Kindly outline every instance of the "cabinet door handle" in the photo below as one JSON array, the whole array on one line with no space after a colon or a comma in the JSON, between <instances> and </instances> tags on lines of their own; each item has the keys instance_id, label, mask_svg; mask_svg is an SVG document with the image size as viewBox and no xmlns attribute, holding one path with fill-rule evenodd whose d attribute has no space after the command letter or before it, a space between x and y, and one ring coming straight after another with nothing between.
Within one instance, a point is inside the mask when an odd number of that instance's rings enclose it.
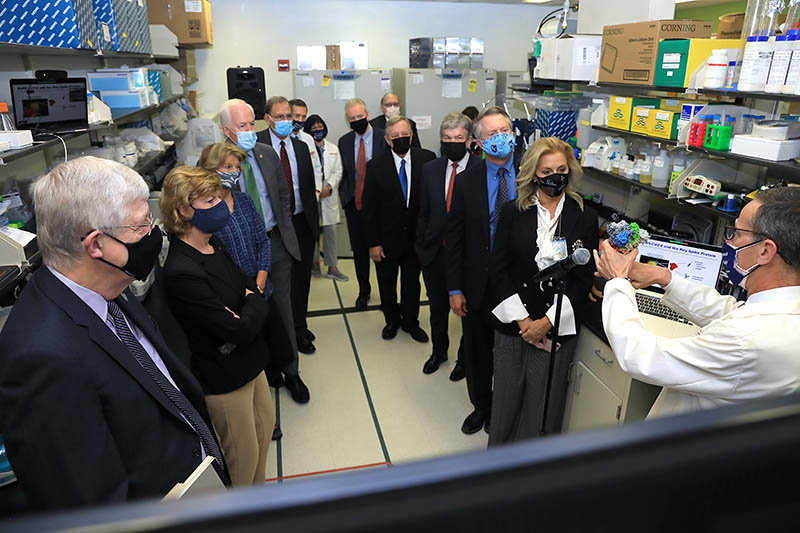
<instances>
[{"instance_id":1,"label":"cabinet door handle","mask_svg":"<svg viewBox=\"0 0 800 533\"><path fill-rule=\"evenodd\" d=\"M596 349L595 351L594 349L594 354L599 358L606 364L609 365L613 365L614 361L609 359L604 358L601 354L600 350Z\"/></svg>"},{"instance_id":2,"label":"cabinet door handle","mask_svg":"<svg viewBox=\"0 0 800 533\"><path fill-rule=\"evenodd\" d=\"M573 387L575 393L578 394L580 393L580 382L583 375L583 372L579 371L576 374L575 381Z\"/></svg>"}]
</instances>

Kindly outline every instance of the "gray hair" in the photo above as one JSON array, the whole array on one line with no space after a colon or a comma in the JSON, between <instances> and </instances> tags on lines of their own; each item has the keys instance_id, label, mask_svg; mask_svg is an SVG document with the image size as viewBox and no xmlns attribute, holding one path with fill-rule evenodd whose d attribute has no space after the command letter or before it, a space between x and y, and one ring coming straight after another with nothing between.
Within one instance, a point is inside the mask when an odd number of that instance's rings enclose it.
<instances>
[{"instance_id":1,"label":"gray hair","mask_svg":"<svg viewBox=\"0 0 800 533\"><path fill-rule=\"evenodd\" d=\"M481 122L485 117L497 115L502 115L508 123L509 128L513 130L512 122L508 114L499 106L491 106L483 109L476 119L473 128L473 134L476 139L481 139L482 129Z\"/></svg>"},{"instance_id":2,"label":"gray hair","mask_svg":"<svg viewBox=\"0 0 800 533\"><path fill-rule=\"evenodd\" d=\"M87 156L60 164L33 183L32 192L37 225L38 244L45 264L62 272L71 270L84 254L81 239L89 232L95 229L109 229L122 225L129 213L129 204L134 201L149 199L149 188L140 175L132 169L114 161Z\"/></svg>"},{"instance_id":3,"label":"gray hair","mask_svg":"<svg viewBox=\"0 0 800 533\"><path fill-rule=\"evenodd\" d=\"M364 101L360 98L355 98L348 100L344 106L345 118L347 122L347 111L352 107L356 105L361 105L366 113L367 111L367 107Z\"/></svg>"},{"instance_id":4,"label":"gray hair","mask_svg":"<svg viewBox=\"0 0 800 533\"><path fill-rule=\"evenodd\" d=\"M271 111L273 106L277 104L287 102L285 103L289 104L289 100L282 96L273 96L267 100L265 108L266 113L271 115ZM291 109L291 103L290 106Z\"/></svg>"},{"instance_id":5,"label":"gray hair","mask_svg":"<svg viewBox=\"0 0 800 533\"><path fill-rule=\"evenodd\" d=\"M406 122L406 123L411 131L411 128L412 130L410 121L406 118L402 116L398 115L389 119L386 124L387 131L389 127L394 125L402 121Z\"/></svg>"},{"instance_id":6,"label":"gray hair","mask_svg":"<svg viewBox=\"0 0 800 533\"><path fill-rule=\"evenodd\" d=\"M444 130L460 128L464 129L468 138L472 127L472 121L465 115L459 112L451 112L446 115L443 120L440 127L440 138L443 134Z\"/></svg>"},{"instance_id":7,"label":"gray hair","mask_svg":"<svg viewBox=\"0 0 800 533\"><path fill-rule=\"evenodd\" d=\"M237 98L226 100L222 105L218 113L218 118L221 126L231 127L231 115L230 111L233 106L244 105L248 108L255 119L255 115L253 107L245 101Z\"/></svg>"},{"instance_id":8,"label":"gray hair","mask_svg":"<svg viewBox=\"0 0 800 533\"><path fill-rule=\"evenodd\" d=\"M397 94L391 91L388 91L381 97L380 104L382 107L385 103L385 100L388 95L392 95L398 97L398 101L399 99L399 98Z\"/></svg>"},{"instance_id":9,"label":"gray hair","mask_svg":"<svg viewBox=\"0 0 800 533\"><path fill-rule=\"evenodd\" d=\"M790 266L796 273L800 273L800 232L798 232L798 222L800 222L800 187L781 186L759 192L755 198L760 204L752 219L753 231L762 234L775 242L777 246L778 253L786 264Z\"/></svg>"}]
</instances>

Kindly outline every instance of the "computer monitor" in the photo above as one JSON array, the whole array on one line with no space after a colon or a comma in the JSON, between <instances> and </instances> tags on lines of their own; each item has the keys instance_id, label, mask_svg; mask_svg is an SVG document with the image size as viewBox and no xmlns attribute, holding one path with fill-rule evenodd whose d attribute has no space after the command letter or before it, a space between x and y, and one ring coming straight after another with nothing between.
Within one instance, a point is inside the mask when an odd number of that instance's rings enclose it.
<instances>
[{"instance_id":1,"label":"computer monitor","mask_svg":"<svg viewBox=\"0 0 800 533\"><path fill-rule=\"evenodd\" d=\"M88 127L87 87L85 78L67 78L58 82L34 79L10 79L10 86L16 129L23 130L43 131L57 133L74 131L84 129Z\"/></svg>"},{"instance_id":2,"label":"computer monitor","mask_svg":"<svg viewBox=\"0 0 800 533\"><path fill-rule=\"evenodd\" d=\"M675 275L704 285L716 289L720 270L722 266L723 255L720 247L706 244L683 241L675 239L657 236L652 236L649 240L639 245L637 261L667 268ZM656 285L648 288L657 292L663 292L662 288Z\"/></svg>"}]
</instances>

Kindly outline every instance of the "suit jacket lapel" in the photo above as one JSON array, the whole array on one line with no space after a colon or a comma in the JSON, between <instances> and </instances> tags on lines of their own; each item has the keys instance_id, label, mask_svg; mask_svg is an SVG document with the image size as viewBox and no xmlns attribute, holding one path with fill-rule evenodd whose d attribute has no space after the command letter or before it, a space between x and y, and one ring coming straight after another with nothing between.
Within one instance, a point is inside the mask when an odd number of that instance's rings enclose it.
<instances>
[{"instance_id":1,"label":"suit jacket lapel","mask_svg":"<svg viewBox=\"0 0 800 533\"><path fill-rule=\"evenodd\" d=\"M52 275L47 268L41 268L40 280L45 292L52 301L64 310L77 325L86 328L91 339L123 368L156 400L168 411L182 421L181 414L173 404L115 334L111 330L84 302L67 287ZM125 300L121 297L114 300L119 304Z\"/></svg>"},{"instance_id":2,"label":"suit jacket lapel","mask_svg":"<svg viewBox=\"0 0 800 533\"><path fill-rule=\"evenodd\" d=\"M580 214L580 209L576 202L570 196L565 196L564 204L561 216L561 233L560 237L567 239L573 232L578 222ZM568 253L572 253L571 252L568 248Z\"/></svg>"},{"instance_id":3,"label":"suit jacket lapel","mask_svg":"<svg viewBox=\"0 0 800 533\"><path fill-rule=\"evenodd\" d=\"M392 187L395 191L395 197L405 207L404 198L399 176L392 152L387 152L384 158L383 165L384 169L382 173L393 183Z\"/></svg>"},{"instance_id":4,"label":"suit jacket lapel","mask_svg":"<svg viewBox=\"0 0 800 533\"><path fill-rule=\"evenodd\" d=\"M484 230L484 236L488 244L490 237L489 225L490 221L488 204L489 200L487 177L487 168L484 160L476 172L476 180L474 184L476 194L474 194L473 201L478 203L477 209L482 215L484 222L482 226Z\"/></svg>"},{"instance_id":5,"label":"suit jacket lapel","mask_svg":"<svg viewBox=\"0 0 800 533\"><path fill-rule=\"evenodd\" d=\"M262 175L263 180L267 189L270 203L276 222L280 221L279 213L280 206L279 183L274 179L270 179L276 177L273 173L267 172L264 166L264 148L260 149L257 144L254 150L254 155Z\"/></svg>"}]
</instances>

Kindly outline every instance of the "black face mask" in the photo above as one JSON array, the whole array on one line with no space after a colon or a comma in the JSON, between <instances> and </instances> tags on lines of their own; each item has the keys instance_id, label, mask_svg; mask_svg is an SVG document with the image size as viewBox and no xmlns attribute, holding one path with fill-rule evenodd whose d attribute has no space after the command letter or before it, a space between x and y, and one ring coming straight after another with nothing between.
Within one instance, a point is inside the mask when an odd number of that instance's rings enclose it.
<instances>
[{"instance_id":1,"label":"black face mask","mask_svg":"<svg viewBox=\"0 0 800 533\"><path fill-rule=\"evenodd\" d=\"M362 135L365 133L368 127L368 122L366 118L362 118L349 123L350 126L357 134Z\"/></svg>"},{"instance_id":2,"label":"black face mask","mask_svg":"<svg viewBox=\"0 0 800 533\"><path fill-rule=\"evenodd\" d=\"M546 194L551 197L556 197L563 193L569 182L569 174L561 174L555 173L544 177L537 177L539 184L539 188Z\"/></svg>"},{"instance_id":3,"label":"black face mask","mask_svg":"<svg viewBox=\"0 0 800 533\"><path fill-rule=\"evenodd\" d=\"M441 154L453 162L459 162L467 154L467 145L463 142L441 142Z\"/></svg>"},{"instance_id":4,"label":"black face mask","mask_svg":"<svg viewBox=\"0 0 800 533\"><path fill-rule=\"evenodd\" d=\"M137 242L133 243L126 243L121 241L115 237L104 232L104 234L120 243L126 247L128 251L128 259L126 264L121 267L101 258L99 260L111 266L120 270L126 274L139 280L145 280L152 270L158 256L162 248L163 235L159 227L155 225L150 232Z\"/></svg>"},{"instance_id":5,"label":"black face mask","mask_svg":"<svg viewBox=\"0 0 800 533\"><path fill-rule=\"evenodd\" d=\"M400 137L393 139L391 139L392 143L392 149L396 154L400 156L404 156L409 150L411 146L411 137L410 136L406 137Z\"/></svg>"}]
</instances>

